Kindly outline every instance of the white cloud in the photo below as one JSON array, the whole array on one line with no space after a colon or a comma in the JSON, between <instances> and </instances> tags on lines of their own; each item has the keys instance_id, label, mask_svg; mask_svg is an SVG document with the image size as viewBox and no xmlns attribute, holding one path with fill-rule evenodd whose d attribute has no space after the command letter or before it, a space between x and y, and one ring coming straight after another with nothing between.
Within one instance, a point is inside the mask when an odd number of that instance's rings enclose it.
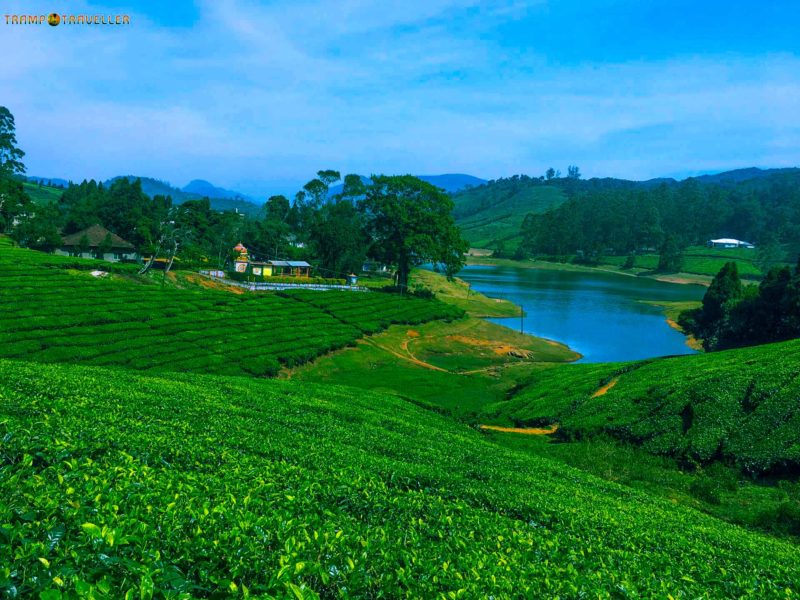
<instances>
[{"instance_id":1,"label":"white cloud","mask_svg":"<svg viewBox=\"0 0 800 600\"><path fill-rule=\"evenodd\" d=\"M355 0L259 4L247 0L199 3L200 17L191 27L167 28L137 14L130 28L2 27L0 55L13 57L0 68L1 99L16 115L19 135L31 173L77 179L135 172L181 183L199 176L225 186L247 185L247 192L269 193L271 182L301 181L323 166L361 172L468 172L487 177L541 172L548 166L578 163L586 175L648 177L683 170L796 164L800 132L800 59L790 54L749 57L737 55L677 57L663 60L560 66L546 57L504 48L481 33L526 11L532 3L505 2L487 11L484 3L443 0L379 3ZM36 10L35 5L18 3L5 11ZM101 9L71 2L69 12Z\"/></svg>"}]
</instances>

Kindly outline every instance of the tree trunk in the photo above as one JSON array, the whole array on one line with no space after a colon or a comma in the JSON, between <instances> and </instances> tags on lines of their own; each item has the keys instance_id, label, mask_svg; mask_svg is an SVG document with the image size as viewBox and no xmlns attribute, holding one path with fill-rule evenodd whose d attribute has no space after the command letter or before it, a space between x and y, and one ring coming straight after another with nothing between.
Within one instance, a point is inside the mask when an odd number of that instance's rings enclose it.
<instances>
[{"instance_id":1,"label":"tree trunk","mask_svg":"<svg viewBox=\"0 0 800 600\"><path fill-rule=\"evenodd\" d=\"M410 271L410 266L407 260L403 260L401 259L398 264L397 277L397 285L401 288L401 293L405 293L407 291L408 287Z\"/></svg>"},{"instance_id":2,"label":"tree trunk","mask_svg":"<svg viewBox=\"0 0 800 600\"><path fill-rule=\"evenodd\" d=\"M165 276L170 270L173 264L178 248L178 244L176 243L173 248L173 250L170 257L170 260L165 270Z\"/></svg>"},{"instance_id":3,"label":"tree trunk","mask_svg":"<svg viewBox=\"0 0 800 600\"><path fill-rule=\"evenodd\" d=\"M152 266L157 256L161 249L160 243L156 250L152 255L150 259L139 272L138 274L145 274Z\"/></svg>"}]
</instances>

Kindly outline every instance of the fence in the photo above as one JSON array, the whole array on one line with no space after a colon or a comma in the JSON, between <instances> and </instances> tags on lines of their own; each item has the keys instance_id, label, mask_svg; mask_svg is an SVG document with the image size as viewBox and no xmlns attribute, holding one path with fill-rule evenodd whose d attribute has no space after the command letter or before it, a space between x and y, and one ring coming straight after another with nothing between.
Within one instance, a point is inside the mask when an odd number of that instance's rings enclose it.
<instances>
[{"instance_id":1,"label":"fence","mask_svg":"<svg viewBox=\"0 0 800 600\"><path fill-rule=\"evenodd\" d=\"M356 286L332 284L312 284L290 283L273 283L263 282L253 283L236 281L216 275L217 271L206 271L200 270L199 274L210 279L229 285L252 291L278 291L292 289L314 290L321 291L340 290L358 292L369 292L368 288L361 286Z\"/></svg>"}]
</instances>

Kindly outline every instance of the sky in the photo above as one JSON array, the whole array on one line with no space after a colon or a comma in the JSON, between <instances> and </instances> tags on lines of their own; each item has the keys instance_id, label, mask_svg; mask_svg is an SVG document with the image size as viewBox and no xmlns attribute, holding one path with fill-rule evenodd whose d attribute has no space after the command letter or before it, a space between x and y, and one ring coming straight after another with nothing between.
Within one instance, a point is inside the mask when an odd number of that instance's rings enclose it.
<instances>
[{"instance_id":1,"label":"sky","mask_svg":"<svg viewBox=\"0 0 800 600\"><path fill-rule=\"evenodd\" d=\"M334 168L344 173L466 173L488 179L578 165L585 177L681 177L736 168L800 166L800 3L795 0L532 0L410 0L386 2L359 0L186 0L97 3L84 0L3 1L0 24L0 102L15 114L19 146L25 151L28 174L77 180L133 174L165 180L179 187L198 177L263 199L273 193L292 193L320 169ZM6 25L4 14L129 14L130 26Z\"/></svg>"}]
</instances>

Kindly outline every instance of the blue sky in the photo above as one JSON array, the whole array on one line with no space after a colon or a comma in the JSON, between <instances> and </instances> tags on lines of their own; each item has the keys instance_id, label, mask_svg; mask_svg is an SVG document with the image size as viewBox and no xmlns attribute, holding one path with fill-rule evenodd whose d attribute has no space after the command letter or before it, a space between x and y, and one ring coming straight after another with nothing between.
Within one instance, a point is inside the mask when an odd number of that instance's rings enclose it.
<instances>
[{"instance_id":1,"label":"blue sky","mask_svg":"<svg viewBox=\"0 0 800 600\"><path fill-rule=\"evenodd\" d=\"M0 102L12 110L30 174L76 179L131 174L152 176L181 186L195 177L261 197L277 192L292 192L322 167L361 173L469 173L486 179L578 164L585 176L611 176L640 179L666 175L680 176L750 166L773 167L800 165L800 1L583 0L497 1L407 0L401 3L346 0L259 2L245 0L97 3L79 0L39 2L4 2L3 13L129 13L133 23L128 27L7 26L0 20L0 57L0 96Z\"/></svg>"}]
</instances>

